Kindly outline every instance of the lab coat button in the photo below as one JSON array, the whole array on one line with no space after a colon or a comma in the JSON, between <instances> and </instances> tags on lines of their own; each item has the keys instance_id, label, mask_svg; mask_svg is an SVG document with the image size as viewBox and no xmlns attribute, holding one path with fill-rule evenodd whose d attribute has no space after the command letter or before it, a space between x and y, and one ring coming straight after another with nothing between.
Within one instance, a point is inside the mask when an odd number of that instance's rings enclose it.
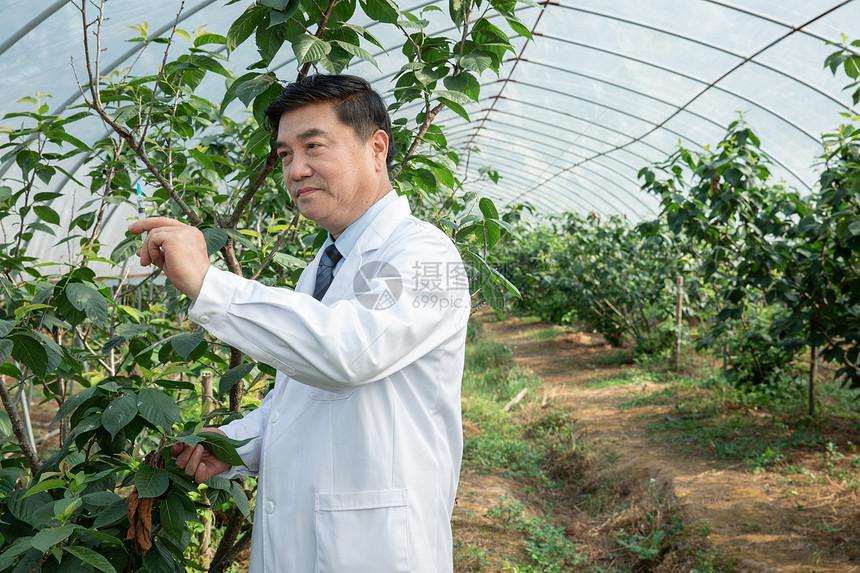
<instances>
[{"instance_id":1,"label":"lab coat button","mask_svg":"<svg viewBox=\"0 0 860 573\"><path fill-rule=\"evenodd\" d=\"M277 422L279 418L279 414L278 412L274 412L271 417L271 421L273 424Z\"/></svg>"},{"instance_id":2,"label":"lab coat button","mask_svg":"<svg viewBox=\"0 0 860 573\"><path fill-rule=\"evenodd\" d=\"M204 314L200 316L199 322L202 324L207 324L210 322L211 316L208 314Z\"/></svg>"},{"instance_id":3,"label":"lab coat button","mask_svg":"<svg viewBox=\"0 0 860 573\"><path fill-rule=\"evenodd\" d=\"M270 514L273 513L274 509L274 503L270 501L267 501L265 505L265 509L266 513Z\"/></svg>"}]
</instances>

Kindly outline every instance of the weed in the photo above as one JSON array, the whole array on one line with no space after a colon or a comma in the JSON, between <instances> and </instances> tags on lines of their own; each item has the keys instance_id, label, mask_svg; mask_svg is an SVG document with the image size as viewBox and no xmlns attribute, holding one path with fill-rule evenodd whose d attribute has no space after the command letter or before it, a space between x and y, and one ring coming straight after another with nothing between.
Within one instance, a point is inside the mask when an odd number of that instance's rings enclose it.
<instances>
[{"instance_id":1,"label":"weed","mask_svg":"<svg viewBox=\"0 0 860 573\"><path fill-rule=\"evenodd\" d=\"M542 516L526 514L523 503L504 495L498 504L489 509L488 514L498 526L518 530L522 536L525 551L531 561L526 564L512 564L507 561L505 571L554 573L568 571L571 567L588 564L588 557L584 554L582 545L572 543L564 535L564 528L556 526Z\"/></svg>"},{"instance_id":2,"label":"weed","mask_svg":"<svg viewBox=\"0 0 860 573\"><path fill-rule=\"evenodd\" d=\"M472 573L482 572L488 564L487 552L484 550L466 543L461 540L456 540L454 546L454 562L458 570L463 570Z\"/></svg>"}]
</instances>

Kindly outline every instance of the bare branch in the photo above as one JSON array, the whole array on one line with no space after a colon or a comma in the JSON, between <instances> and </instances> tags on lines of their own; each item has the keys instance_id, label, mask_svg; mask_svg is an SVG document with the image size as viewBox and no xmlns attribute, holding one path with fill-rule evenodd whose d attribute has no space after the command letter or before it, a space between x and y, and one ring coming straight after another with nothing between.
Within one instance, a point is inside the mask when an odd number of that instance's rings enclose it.
<instances>
[{"instance_id":1,"label":"bare branch","mask_svg":"<svg viewBox=\"0 0 860 573\"><path fill-rule=\"evenodd\" d=\"M149 109L147 113L147 117L140 136L141 141L145 140L148 129L151 124L152 115L159 81L163 78L165 71L169 52L175 32L178 26L180 16L184 8L185 0L182 0L169 36L167 45L165 47L161 68L153 88L150 100Z\"/></svg>"},{"instance_id":2,"label":"bare branch","mask_svg":"<svg viewBox=\"0 0 860 573\"><path fill-rule=\"evenodd\" d=\"M254 280L258 279L264 269L271 261L277 252L289 233L293 236L295 235L300 214L297 210L288 228L283 231L269 253L261 264L259 268L250 279Z\"/></svg>"},{"instance_id":3,"label":"bare branch","mask_svg":"<svg viewBox=\"0 0 860 573\"><path fill-rule=\"evenodd\" d=\"M261 170L236 205L228 222L229 228L236 229L239 221L245 209L257 192L274 169L274 167L278 160L278 157L274 147L272 147Z\"/></svg>"}]
</instances>

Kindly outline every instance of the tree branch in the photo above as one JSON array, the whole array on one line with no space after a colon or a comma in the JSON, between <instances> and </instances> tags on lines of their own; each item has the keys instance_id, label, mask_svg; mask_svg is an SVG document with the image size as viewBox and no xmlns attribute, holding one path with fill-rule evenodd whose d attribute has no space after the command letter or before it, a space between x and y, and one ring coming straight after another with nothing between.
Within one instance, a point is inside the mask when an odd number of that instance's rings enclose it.
<instances>
[{"instance_id":1,"label":"tree branch","mask_svg":"<svg viewBox=\"0 0 860 573\"><path fill-rule=\"evenodd\" d=\"M27 433L24 424L19 415L14 401L8 391L2 378L0 378L0 398L11 422L13 432L17 439L19 445L31 469L31 473L34 477L41 469L42 463L27 437Z\"/></svg>"}]
</instances>

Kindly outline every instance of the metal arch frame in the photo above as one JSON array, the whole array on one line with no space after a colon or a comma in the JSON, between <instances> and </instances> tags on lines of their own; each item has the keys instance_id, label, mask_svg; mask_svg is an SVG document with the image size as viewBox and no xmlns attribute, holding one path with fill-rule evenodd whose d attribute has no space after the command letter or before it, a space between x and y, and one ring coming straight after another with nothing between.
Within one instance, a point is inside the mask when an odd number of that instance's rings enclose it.
<instances>
[{"instance_id":1,"label":"metal arch frame","mask_svg":"<svg viewBox=\"0 0 860 573\"><path fill-rule=\"evenodd\" d=\"M646 210L656 215L652 208L643 202L638 195L634 195L630 193L616 181L614 181L599 171L594 169L588 168L586 171L604 180L608 183L640 204ZM486 141L491 141L493 144L482 144L482 146L487 147L491 149L508 151L512 153L517 153L512 149L500 147L495 143L501 143L494 137ZM594 164L636 185L639 185L627 176L610 169L604 165L599 163ZM611 191L601 186L602 189L624 204L628 205L630 204L618 197ZM586 178L594 184L597 185L593 180Z\"/></svg>"},{"instance_id":2,"label":"metal arch frame","mask_svg":"<svg viewBox=\"0 0 860 573\"><path fill-rule=\"evenodd\" d=\"M622 161L616 157L607 154L606 158L620 164L629 171L638 171L640 168ZM617 169L612 168L595 160L596 164L613 173L623 178L630 180L631 179ZM520 139L542 145L550 145L543 142L535 140L530 137L526 137L521 135L516 135ZM571 151L567 151L563 148L550 146L556 149L584 159L586 156ZM494 138L498 135L504 135L504 133L491 130L485 130L488 136L492 135ZM636 155L628 149L623 149L622 152L632 155L641 161L643 158ZM529 133L533 133L537 134L538 132L521 127L516 128ZM454 134L455 139L459 134Z\"/></svg>"},{"instance_id":3,"label":"metal arch frame","mask_svg":"<svg viewBox=\"0 0 860 573\"><path fill-rule=\"evenodd\" d=\"M526 59L527 63L555 70L585 78L601 84L606 84L619 89L630 92L643 97L657 101L673 108L678 108L675 104L669 103L668 101L635 89L631 88L612 82L570 70L553 66L542 62ZM814 141L820 141L817 137L781 114L774 111L753 100L725 88L714 86L714 90L724 92L744 101L790 125L803 134ZM549 36L544 36L544 38L557 39ZM706 83L699 80L693 80L699 83ZM761 65L757 61L752 64ZM687 110L690 113L694 113Z\"/></svg>"},{"instance_id":4,"label":"metal arch frame","mask_svg":"<svg viewBox=\"0 0 860 573\"><path fill-rule=\"evenodd\" d=\"M599 210L603 213L602 209L592 205L577 191L564 188L558 183L554 182L552 186L546 186L549 194L541 197L544 201L555 205L556 209L562 202L554 203L546 198L552 195L557 196L563 196L565 200L563 203L569 205L578 203L580 207L587 209L591 208ZM498 186L493 188L495 192L489 194L506 201L515 195L516 191L507 192L503 183ZM525 177L521 174L515 172L504 177L503 182L506 180L518 185L522 185L525 181ZM485 188L487 182L483 180L476 182L481 184L478 193Z\"/></svg>"},{"instance_id":5,"label":"metal arch frame","mask_svg":"<svg viewBox=\"0 0 860 573\"><path fill-rule=\"evenodd\" d=\"M28 34L69 2L68 0L57 0L54 4L44 10L20 28L5 41L0 46L0 56L12 46L16 44L19 40Z\"/></svg>"},{"instance_id":6,"label":"metal arch frame","mask_svg":"<svg viewBox=\"0 0 860 573\"><path fill-rule=\"evenodd\" d=\"M154 37L162 34L174 26L203 9L215 3L218 0L201 0L201 3L182 13L180 18L158 29L150 35ZM103 69L115 69L122 63L130 58L136 53L145 49L146 45L142 44L127 51L123 54L109 63ZM73 103L81 97L80 91L66 99L60 106L55 109L55 113L59 114L65 111L67 107ZM12 162L11 158L10 160L0 166L0 176L3 176L9 168ZM68 1L62 4L68 4Z\"/></svg>"},{"instance_id":7,"label":"metal arch frame","mask_svg":"<svg viewBox=\"0 0 860 573\"><path fill-rule=\"evenodd\" d=\"M521 135L517 135L518 139L534 143L538 145L546 145L563 153L567 153L584 159L586 156L580 154L569 150L569 148L565 148L559 147ZM629 181L634 182L622 172L600 163L596 163L607 170ZM607 158L617 162L629 170L638 171L638 167L624 162L614 157L607 156ZM486 136L494 136L494 141L497 135L502 136L504 133L492 130L485 130ZM530 133L537 133L535 131L519 127L517 129ZM623 152L633 155L633 153L625 149ZM455 139L458 134L454 134ZM502 123L497 121L496 124Z\"/></svg>"},{"instance_id":8,"label":"metal arch frame","mask_svg":"<svg viewBox=\"0 0 860 573\"><path fill-rule=\"evenodd\" d=\"M603 186L595 182L590 178L580 174L579 177L588 182L595 187L605 192L617 201L628 210L632 212L635 212L626 202L621 199L614 193ZM486 147L493 149L502 156L509 154L516 154L512 150L501 147L494 144L485 144ZM598 195L593 195L605 203L612 209L620 213L621 209L608 200ZM561 181L553 181L557 186L561 186ZM542 186L548 185L549 181L545 181ZM568 179L564 179L564 181L569 181ZM587 204L592 202L586 201Z\"/></svg>"},{"instance_id":9,"label":"metal arch frame","mask_svg":"<svg viewBox=\"0 0 860 573\"><path fill-rule=\"evenodd\" d=\"M716 5L738 12L744 13L769 22L788 28L794 28L790 24L753 10L733 5L720 0L701 0ZM813 32L806 30L799 30L802 34L807 35L813 38L827 42L831 42L831 40ZM848 50L855 54L860 55L860 51L849 45Z\"/></svg>"},{"instance_id":10,"label":"metal arch frame","mask_svg":"<svg viewBox=\"0 0 860 573\"><path fill-rule=\"evenodd\" d=\"M594 157L620 149L638 141L643 141L647 137L661 129L678 137L692 142L700 147L704 147L693 138L669 128L665 124L681 112L688 113L724 131L724 127L714 120L698 113L687 109L688 105L705 92L701 92L694 98L659 123L655 123L635 116L626 111L602 104L593 100L547 88L541 88L537 86L517 81L518 84L545 90L570 98L588 102L599 107L604 107L644 122L652 126L648 131L636 137L631 137L629 142L617 146L613 149L600 153ZM770 158L776 163L790 173L808 189L811 189L792 168L776 158ZM568 167L572 170L576 165ZM588 162L591 158L583 161Z\"/></svg>"},{"instance_id":11,"label":"metal arch frame","mask_svg":"<svg viewBox=\"0 0 860 573\"><path fill-rule=\"evenodd\" d=\"M564 187L560 181L551 181L547 183L547 188L559 188L559 194L569 199L565 194L571 193L578 198L582 202L584 206L591 208L598 208L590 205L587 199L574 190L572 191ZM505 174L503 179L508 179L518 181L525 183L528 177L519 171L513 171L509 174ZM522 172L531 171L533 168L526 167L521 170ZM486 181L481 180L476 182L485 185ZM510 150L502 150L508 154ZM510 194L513 195L514 191Z\"/></svg>"},{"instance_id":12,"label":"metal arch frame","mask_svg":"<svg viewBox=\"0 0 860 573\"><path fill-rule=\"evenodd\" d=\"M741 64L734 67L719 79L726 77L748 61L755 63L773 72L791 79L824 96L848 111L856 114L852 107L848 106L832 96L804 80L784 71L756 61L755 58L779 43L794 33L799 32L824 41L833 41L804 31L805 27L834 11L852 2L854 0L845 0L812 18L803 24L796 27L744 10L739 10L731 6L707 0L727 8L772 22L785 28L789 31L756 52L750 57L695 38L673 31L624 18L607 14L599 11L557 4L562 9L585 13L615 21L621 22L679 38L704 47L741 59Z\"/></svg>"},{"instance_id":13,"label":"metal arch frame","mask_svg":"<svg viewBox=\"0 0 860 573\"><path fill-rule=\"evenodd\" d=\"M585 13L589 13L601 17L630 24L677 37L738 57L741 61L715 80L709 83L697 94L690 99L675 112L644 134L632 140L628 145L636 141L641 140L660 129L666 129L665 124L679 114L682 110L690 113L689 106L722 80L748 62L752 61L759 55L785 39L785 38L809 25L833 11L849 3L852 0L846 0L820 14L798 27L792 29L786 34L782 35L754 53L750 56L744 56L736 54L722 48L689 38L677 33L666 30L598 12L558 5L563 8ZM817 92L824 93L816 87L810 86L806 82L787 73L775 70L779 73L809 87ZM805 185L804 180L780 161L778 163L796 178L800 182ZM557 173L556 175L572 170L588 161L584 161L571 165ZM532 191L533 187L522 192L517 198L518 199ZM514 81L509 74L504 82ZM521 59L525 48L524 47L517 59ZM754 62L768 69L765 64ZM492 109L491 109L482 121L485 121ZM539 18L535 25L535 29L539 22Z\"/></svg>"},{"instance_id":14,"label":"metal arch frame","mask_svg":"<svg viewBox=\"0 0 860 573\"><path fill-rule=\"evenodd\" d=\"M614 181L596 170L587 169L595 175L604 179L620 192L623 193L642 205L645 209L653 213L653 209L640 200L639 195L629 192L619 181ZM638 183L630 178L627 174L601 163L594 163L605 170L637 186ZM569 153L579 158L586 158L586 156L580 154L569 150L569 148L560 148L552 146L555 149L559 150L561 155ZM490 141L498 142L497 132L493 132L485 130L486 136L482 137L491 137ZM624 163L617 160L624 165L631 171L635 171L639 168ZM518 138L536 143L541 143L529 138L520 137ZM517 127L517 128L530 133L530 130ZM495 145L490 148L499 149ZM482 142L481 147L486 146ZM546 173L546 167L542 173ZM613 192L607 190L608 194ZM497 124L501 122L493 122ZM585 148L589 151L593 150Z\"/></svg>"},{"instance_id":15,"label":"metal arch frame","mask_svg":"<svg viewBox=\"0 0 860 573\"><path fill-rule=\"evenodd\" d=\"M639 170L639 167L623 161L612 155L608 155L607 158L619 163L626 168L635 170ZM638 161L643 161L644 157L633 152L626 148L618 150L633 157ZM662 155L666 152L662 149L642 140L641 144L657 151ZM516 129L539 135L542 133L522 126L511 126ZM469 124L465 124L448 131L451 133L464 128L468 130L474 128ZM504 122L499 120L493 120L493 125L509 125ZM697 146L702 147L698 143L683 136L680 136ZM491 129L486 131L492 132ZM596 151L588 149L591 151Z\"/></svg>"},{"instance_id":16,"label":"metal arch frame","mask_svg":"<svg viewBox=\"0 0 860 573\"><path fill-rule=\"evenodd\" d=\"M622 178L632 182L638 186L638 184L622 172L618 170L601 163L597 162L595 163L610 172L615 174ZM513 126L500 121L494 121L494 124L508 126L520 131L540 135L540 132L521 126ZM626 167L628 171L638 171L641 167L626 163L615 157L608 155L606 157ZM616 182L612 182L618 189L641 203L637 195L629 191ZM619 150L635 157L641 161L645 160L626 148ZM574 152L562 150L564 152L583 158L588 157ZM485 129L484 133L499 133L491 130ZM597 152L586 147L584 148L588 151ZM529 138L522 138L533 141ZM643 204L646 208L651 209Z\"/></svg>"},{"instance_id":17,"label":"metal arch frame","mask_svg":"<svg viewBox=\"0 0 860 573\"><path fill-rule=\"evenodd\" d=\"M571 205L578 209L582 209L586 211L591 210L596 211L606 216L610 215L601 208L595 205L590 204L575 190L561 188L559 184L552 187L547 187L546 192L533 201L552 206L552 210L558 212L563 212L569 209ZM490 194L503 201L507 204L514 204L513 195L517 192L506 193L503 189L501 192ZM508 178L513 182L522 184L522 176L518 176ZM556 200L552 200L553 197L563 198L564 201ZM484 187L481 187L478 192L482 191ZM567 207L560 207L565 204Z\"/></svg>"}]
</instances>

